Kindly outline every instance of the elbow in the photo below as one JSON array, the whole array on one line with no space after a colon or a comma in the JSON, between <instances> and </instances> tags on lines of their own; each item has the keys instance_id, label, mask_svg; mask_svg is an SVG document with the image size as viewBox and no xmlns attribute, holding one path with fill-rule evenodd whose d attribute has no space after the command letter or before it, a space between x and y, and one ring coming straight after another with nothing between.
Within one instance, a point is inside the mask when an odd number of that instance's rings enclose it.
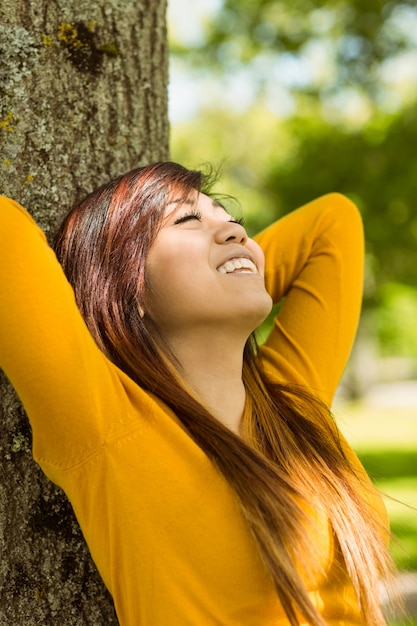
<instances>
[{"instance_id":1,"label":"elbow","mask_svg":"<svg viewBox=\"0 0 417 626\"><path fill-rule=\"evenodd\" d=\"M321 199L324 205L325 213L331 216L330 221L337 228L345 229L346 236L349 233L355 233L357 237L363 237L363 219L358 207L349 197L337 192L332 192L322 197Z\"/></svg>"},{"instance_id":2,"label":"elbow","mask_svg":"<svg viewBox=\"0 0 417 626\"><path fill-rule=\"evenodd\" d=\"M332 192L322 197L328 207L341 217L346 215L348 217L352 219L356 219L362 222L361 214L357 206L350 198L343 194L338 192Z\"/></svg>"}]
</instances>

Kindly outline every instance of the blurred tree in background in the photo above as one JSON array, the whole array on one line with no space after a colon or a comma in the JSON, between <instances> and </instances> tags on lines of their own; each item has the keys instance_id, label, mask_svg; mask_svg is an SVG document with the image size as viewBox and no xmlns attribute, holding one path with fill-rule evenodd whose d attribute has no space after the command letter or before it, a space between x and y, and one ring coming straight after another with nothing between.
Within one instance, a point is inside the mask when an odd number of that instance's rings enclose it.
<instances>
[{"instance_id":1,"label":"blurred tree in background","mask_svg":"<svg viewBox=\"0 0 417 626\"><path fill-rule=\"evenodd\" d=\"M179 0L171 0L172 87L181 97L172 114L172 157L193 167L207 161L223 164L222 189L237 196L242 203L250 232L258 230L273 220L318 195L337 190L350 196L360 208L364 219L367 244L367 270L365 297L368 325L377 333L384 352L417 356L417 337L411 320L417 316L417 9L415 1L385 2L378 0L220 0L208 4L206 13L201 9L199 26L187 31L186 24L190 7Z\"/></svg>"}]
</instances>

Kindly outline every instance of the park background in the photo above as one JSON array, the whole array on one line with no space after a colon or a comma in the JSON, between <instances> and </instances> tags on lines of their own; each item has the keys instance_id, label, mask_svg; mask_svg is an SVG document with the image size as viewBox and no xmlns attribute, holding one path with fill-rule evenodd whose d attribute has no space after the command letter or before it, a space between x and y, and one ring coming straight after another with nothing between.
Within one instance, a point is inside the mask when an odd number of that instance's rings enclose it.
<instances>
[{"instance_id":1,"label":"park background","mask_svg":"<svg viewBox=\"0 0 417 626\"><path fill-rule=\"evenodd\" d=\"M366 243L366 268L363 309L357 340L334 406L336 420L378 486L384 491L394 536L393 555L403 575L402 582L411 610L417 619L412 572L417 572L417 7L415 1L387 2L376 0L291 0L197 0L169 0L168 20L171 57L169 103L172 159L194 168L209 163L222 167L222 177L217 189L237 197L250 235L255 233L273 220L317 196L336 190L347 195L358 205L364 220Z\"/></svg>"},{"instance_id":2,"label":"park background","mask_svg":"<svg viewBox=\"0 0 417 626\"><path fill-rule=\"evenodd\" d=\"M223 164L224 175L219 189L239 197L250 234L298 205L328 191L342 191L354 200L364 216L367 245L367 260L363 315L355 348L335 405L335 417L377 483L391 496L387 503L396 537L395 557L403 573L417 572L417 506L416 309L417 264L416 159L417 112L416 1L338 0L328 1L274 0L168 0L171 53L170 106L172 158L192 167L206 161ZM45 231L51 235L69 205L102 182L141 163L168 157L168 122L166 112L167 54L165 23L166 0L28 0L16 2L0 1L0 177L2 192L26 206ZM0 372L0 522L0 624L116 624L113 606L94 567L65 495L44 477L32 460L30 428L16 396Z\"/></svg>"}]
</instances>

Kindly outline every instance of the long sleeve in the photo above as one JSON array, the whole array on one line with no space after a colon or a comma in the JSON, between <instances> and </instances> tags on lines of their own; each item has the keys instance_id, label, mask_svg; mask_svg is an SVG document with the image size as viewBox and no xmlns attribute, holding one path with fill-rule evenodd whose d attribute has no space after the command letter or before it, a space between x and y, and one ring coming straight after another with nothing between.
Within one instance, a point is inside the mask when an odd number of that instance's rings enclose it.
<instances>
[{"instance_id":1,"label":"long sleeve","mask_svg":"<svg viewBox=\"0 0 417 626\"><path fill-rule=\"evenodd\" d=\"M363 283L363 229L359 212L351 201L339 194L328 194L287 215L258 235L256 239L263 249L266 257L266 286L276 304L284 299L282 309L275 319L273 328L264 345L260 347L259 355L268 374L276 380L306 385L328 404L330 404L348 359L356 332L361 306Z\"/></svg>"},{"instance_id":2,"label":"long sleeve","mask_svg":"<svg viewBox=\"0 0 417 626\"><path fill-rule=\"evenodd\" d=\"M126 394L122 393L119 375L95 344L77 308L73 292L53 252L47 243L43 233L24 209L11 200L0 196L0 365L17 391L29 416L34 431L34 455L39 462L58 463L63 467L77 462L93 452L110 429L104 416L113 414L115 421L123 408L123 399Z\"/></svg>"},{"instance_id":3,"label":"long sleeve","mask_svg":"<svg viewBox=\"0 0 417 626\"><path fill-rule=\"evenodd\" d=\"M94 342L78 310L73 293L54 254L30 216L14 202L0 197L0 364L21 397L34 429L34 457L51 479L61 485L69 497L98 568L113 597L121 626L180 624L269 626L289 623L229 484L161 401L148 395L106 359ZM360 303L361 264L361 224L353 205L339 196L327 196L285 217L257 238L266 252L266 283L276 302L285 296L285 304L260 355L274 377L333 391L348 353L357 322ZM321 585L310 597L329 624L361 624L357 606L342 570L331 586L325 574L330 555L327 519L323 531L318 527Z\"/></svg>"}]
</instances>

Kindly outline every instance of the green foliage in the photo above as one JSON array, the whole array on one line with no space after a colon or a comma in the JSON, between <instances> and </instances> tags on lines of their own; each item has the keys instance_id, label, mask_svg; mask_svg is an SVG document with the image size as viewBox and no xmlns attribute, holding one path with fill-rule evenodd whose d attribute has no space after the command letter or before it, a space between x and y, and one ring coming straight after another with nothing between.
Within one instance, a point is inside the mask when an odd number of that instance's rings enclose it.
<instances>
[{"instance_id":1,"label":"green foliage","mask_svg":"<svg viewBox=\"0 0 417 626\"><path fill-rule=\"evenodd\" d=\"M225 71L243 63L250 63L259 56L279 54L299 56L308 53L312 43L326 40L331 46L339 69L332 84L325 85L325 89L337 89L346 84L360 84L371 93L375 86L375 72L381 62L410 48L413 44L408 30L404 28L403 21L413 16L414 0L404 0L400 3L377 0L323 0L316 1L308 0L225 0L213 20L206 28L206 38L192 48L192 63L206 67L208 61L217 66L217 71ZM174 53L191 52L183 48L179 42L175 41L172 48Z\"/></svg>"},{"instance_id":2,"label":"green foliage","mask_svg":"<svg viewBox=\"0 0 417 626\"><path fill-rule=\"evenodd\" d=\"M375 317L376 327L378 334L383 355L395 355L399 356L412 357L417 354L417 289L394 283L389 283L382 288L381 299Z\"/></svg>"},{"instance_id":3,"label":"green foliage","mask_svg":"<svg viewBox=\"0 0 417 626\"><path fill-rule=\"evenodd\" d=\"M370 274L366 296L368 303L379 304L380 291L387 282L400 282L413 286L417 286L417 160L414 154L417 143L417 111L411 110L400 115L383 117L354 133L340 127L327 125L320 121L297 117L287 121L285 128L269 114L254 108L249 112L236 117L223 112L208 112L204 114L204 133L198 122L191 122L176 130L176 141L173 145L173 157L193 165L199 164L199 155L205 154L207 160L217 161L219 155L225 155L223 187L227 191L238 196L244 206L250 232L255 232L274 219L320 195L333 191L345 193L355 201L363 214L369 260L368 267ZM201 137L197 145L193 140L197 133Z\"/></svg>"},{"instance_id":4,"label":"green foliage","mask_svg":"<svg viewBox=\"0 0 417 626\"><path fill-rule=\"evenodd\" d=\"M253 233L282 215L317 196L333 191L345 193L355 201L363 215L367 248L367 272L365 288L365 305L381 311L376 323L385 352L417 353L417 344L411 327L416 311L402 299L388 305L386 286L398 282L417 290L417 81L409 66L417 63L417 9L414 1L346 0L225 0L212 20L204 23L204 35L187 50L176 41L171 41L173 54L192 75L194 82L203 81L202 103L197 117L172 127L172 158L191 166L207 161L224 163L223 190L238 197L243 205L249 233ZM402 71L411 78L400 81Z\"/></svg>"},{"instance_id":5,"label":"green foliage","mask_svg":"<svg viewBox=\"0 0 417 626\"><path fill-rule=\"evenodd\" d=\"M358 204L364 218L368 253L373 256L372 264L377 282L382 285L388 281L394 281L417 285L417 203L417 163L415 152L417 141L417 111L411 110L400 115L381 118L353 133L337 126L324 125L312 126L305 120L296 117L288 123L298 142L298 150L284 165L272 163L263 180L267 193L277 197L278 206L291 208L302 204L317 196L335 190L347 194Z\"/></svg>"}]
</instances>

